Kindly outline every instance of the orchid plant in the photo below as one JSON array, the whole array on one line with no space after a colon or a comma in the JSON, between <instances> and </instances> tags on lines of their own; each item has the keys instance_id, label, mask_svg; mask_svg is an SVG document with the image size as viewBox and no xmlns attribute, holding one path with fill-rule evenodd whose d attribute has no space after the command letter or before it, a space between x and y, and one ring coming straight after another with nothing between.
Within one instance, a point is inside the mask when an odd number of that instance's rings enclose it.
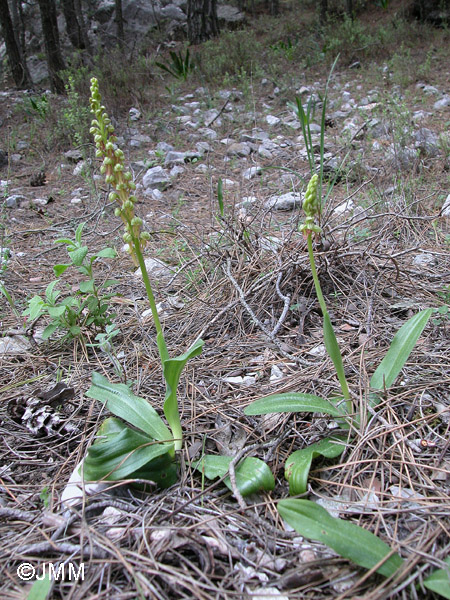
<instances>
[{"instance_id":1,"label":"orchid plant","mask_svg":"<svg viewBox=\"0 0 450 600\"><path fill-rule=\"evenodd\" d=\"M294 412L326 414L336 419L342 429L347 430L346 435L333 435L307 447L294 451L287 459L285 465L285 476L289 484L290 495L302 495L308 491L308 477L312 462L316 457L335 458L343 453L353 429L359 425L353 405L340 350L322 292L315 263L313 247L313 236L320 236L321 230L315 219L320 215L320 196L317 191L319 177L314 173L308 184L303 205L306 218L300 229L306 238L312 276L323 319L323 333L325 346L335 368L341 391L337 397L331 400L305 393L289 393L277 394L254 401L244 411L246 415ZM393 575L401 566L403 562L400 556L392 551L387 544L370 532L356 525L330 515L325 509L306 499L287 499L278 502L278 510L287 523L303 536L325 543L341 555L366 568L374 568L379 573L388 577ZM419 312L403 325L396 334L387 353L370 380L371 392L368 397L367 411L372 412L380 400L380 391L385 393L391 387L404 365L433 312L431 308Z\"/></svg>"},{"instance_id":2,"label":"orchid plant","mask_svg":"<svg viewBox=\"0 0 450 600\"><path fill-rule=\"evenodd\" d=\"M177 388L183 368L190 359L200 355L204 342L198 338L186 352L176 357L170 357L156 305L154 294L143 256L143 251L150 238L148 232L142 231L143 221L135 215L136 189L131 172L125 170L123 152L117 146L113 126L102 103L97 79L93 78L91 82L91 110L94 115L90 132L94 136L97 157L103 160L101 169L106 181L113 189L109 197L110 201L118 203L114 213L123 220L125 230L123 238L135 265L140 267L156 331L156 339L166 390L163 406L163 410L168 426L149 402L145 399L135 395L127 384L112 384L104 375L93 373L91 386L85 395L103 403L114 416L106 419L101 426L94 444L89 448L83 467L84 478L89 481L134 479L149 480L164 488L172 485L177 479L177 456L183 448L183 435L177 397ZM236 485L240 493L244 495L264 489L269 490L274 487L274 478L268 466L258 459L247 457L236 467ZM226 477L232 457L204 456L192 465L209 478L223 477L225 484L232 488L231 479Z\"/></svg>"}]
</instances>

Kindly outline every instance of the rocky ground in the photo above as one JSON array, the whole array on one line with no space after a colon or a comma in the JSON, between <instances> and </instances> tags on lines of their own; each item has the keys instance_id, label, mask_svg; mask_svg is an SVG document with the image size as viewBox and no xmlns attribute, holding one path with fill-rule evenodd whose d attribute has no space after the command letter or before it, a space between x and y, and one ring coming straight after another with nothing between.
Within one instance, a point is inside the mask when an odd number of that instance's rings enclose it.
<instances>
[{"instance_id":1,"label":"rocky ground","mask_svg":"<svg viewBox=\"0 0 450 600\"><path fill-rule=\"evenodd\" d=\"M369 379L399 327L420 308L437 308L403 371L370 426L361 429L339 460L315 462L307 497L379 535L407 559L405 569L391 580L367 574L319 543L299 537L285 525L276 510L276 501L289 495L282 465L293 450L322 439L336 424L321 415L283 415L277 419L244 416L243 409L252 400L275 392L302 391L330 398L339 386L323 344L321 317L312 282L305 242L299 231L303 194L310 174L302 128L292 105L296 96L315 109L310 128L315 149L320 146L321 112L330 64L298 70L288 61L289 75L240 76L213 86L194 73L184 81L155 77L149 103L132 98L122 108L103 98L137 185L137 211L152 236L146 254L171 352L183 351L200 335L206 342L202 356L189 363L181 384L187 462L175 487L145 495L118 483L113 491L101 491L71 512L60 501L68 480L95 435L104 413L98 403L85 397L93 370L133 384L133 389L161 411L164 394L152 324L142 282L123 246L122 232L90 145L84 142L70 148L48 136L62 101L45 95L2 90L3 163L1 174L2 285L11 299L1 295L0 386L1 451L0 512L3 545L0 588L4 598L23 598L27 588L15 571L25 561L42 570L44 564L63 560L85 564L85 581L55 583L51 598L403 598L438 598L421 586L422 579L448 556L450 498L448 357L450 288L449 169L450 71L439 31L406 59L365 62L354 56L338 61L329 81L325 124L324 191L334 182L322 214L323 238L316 246L319 274L344 358L346 372L358 407L366 401ZM72 238L79 223L84 223L83 238L92 252L115 246L119 257L95 262L98 279L117 278L110 304L118 330L112 354L90 346L96 333L85 329L77 339L42 341L42 330L49 321L26 322L22 314L33 294L41 294L54 278L53 266L67 261L67 253L57 238ZM232 456L251 446L253 455L267 460L276 479L275 491L248 499L244 510L220 483L206 483L188 466L204 449ZM61 278L75 294L81 278L70 268ZM219 203L219 180L223 187L223 215ZM87 99L79 96L79 111Z\"/></svg>"}]
</instances>

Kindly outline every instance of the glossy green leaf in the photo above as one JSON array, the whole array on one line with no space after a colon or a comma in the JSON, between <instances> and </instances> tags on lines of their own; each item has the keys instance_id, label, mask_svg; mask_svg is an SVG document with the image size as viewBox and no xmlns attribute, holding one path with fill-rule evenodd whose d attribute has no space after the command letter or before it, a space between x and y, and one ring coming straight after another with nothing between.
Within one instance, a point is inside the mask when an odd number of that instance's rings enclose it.
<instances>
[{"instance_id":1,"label":"glossy green leaf","mask_svg":"<svg viewBox=\"0 0 450 600\"><path fill-rule=\"evenodd\" d=\"M117 257L117 252L112 248L108 247L101 250L97 253L95 255L96 258L113 258Z\"/></svg>"},{"instance_id":2,"label":"glossy green leaf","mask_svg":"<svg viewBox=\"0 0 450 600\"><path fill-rule=\"evenodd\" d=\"M82 265L84 260L88 253L88 248L87 246L83 246L73 250L69 250L68 252L73 265L77 266L81 266Z\"/></svg>"},{"instance_id":3,"label":"glossy green leaf","mask_svg":"<svg viewBox=\"0 0 450 600\"><path fill-rule=\"evenodd\" d=\"M80 292L85 293L94 293L95 283L94 279L89 279L91 280L82 281L80 282L79 287Z\"/></svg>"},{"instance_id":4,"label":"glossy green leaf","mask_svg":"<svg viewBox=\"0 0 450 600\"><path fill-rule=\"evenodd\" d=\"M345 376L344 367L340 350L334 331L328 312L324 312L323 322L324 344L336 370L337 375L341 386L342 392L346 398L349 398L348 387Z\"/></svg>"},{"instance_id":5,"label":"glossy green leaf","mask_svg":"<svg viewBox=\"0 0 450 600\"><path fill-rule=\"evenodd\" d=\"M182 432L178 408L177 395L177 389L180 376L183 369L188 360L200 354L205 341L199 339L183 354L177 357L163 361L163 372L166 385L166 391L164 403L164 413L172 431L173 437L175 440L175 450L181 449L182 441Z\"/></svg>"},{"instance_id":6,"label":"glossy green leaf","mask_svg":"<svg viewBox=\"0 0 450 600\"><path fill-rule=\"evenodd\" d=\"M357 525L339 518L332 517L324 508L309 500L297 499L287 499L278 502L278 510L287 523L301 535L309 539L321 542L331 548L339 555L349 559L358 565L367 569L371 569L380 563L377 572L387 577L392 576L403 565L403 560L397 553L391 554L391 548L379 538L365 529Z\"/></svg>"},{"instance_id":7,"label":"glossy green leaf","mask_svg":"<svg viewBox=\"0 0 450 600\"><path fill-rule=\"evenodd\" d=\"M241 494L244 496L261 491L269 491L273 489L275 485L274 477L266 463L259 459L252 457L248 457L239 463L235 470L236 480L236 485ZM225 476L228 472L230 462L232 461L232 457L227 456L209 455L205 455L198 461L193 464L193 467L204 474L208 479L212 480L216 478ZM231 482L229 476L223 481L227 487L232 490Z\"/></svg>"},{"instance_id":8,"label":"glossy green leaf","mask_svg":"<svg viewBox=\"0 0 450 600\"><path fill-rule=\"evenodd\" d=\"M83 467L84 479L88 481L95 481L103 479L114 481L123 479L131 476L137 471L150 463L163 454L167 454L173 450L173 444L161 443L128 427L118 419L109 418L104 421L98 432L98 438L89 448Z\"/></svg>"},{"instance_id":9,"label":"glossy green leaf","mask_svg":"<svg viewBox=\"0 0 450 600\"><path fill-rule=\"evenodd\" d=\"M99 288L102 289L110 287L116 285L120 283L118 280L112 279L108 279L99 285Z\"/></svg>"},{"instance_id":10,"label":"glossy green leaf","mask_svg":"<svg viewBox=\"0 0 450 600\"><path fill-rule=\"evenodd\" d=\"M108 409L115 415L146 433L153 439L163 441L171 440L172 437L169 430L155 410L146 400L133 394L129 388L124 384L113 384L109 382L107 378L100 374L94 372L92 375L92 385L86 393L88 397L98 400L106 405Z\"/></svg>"},{"instance_id":11,"label":"glossy green leaf","mask_svg":"<svg viewBox=\"0 0 450 600\"><path fill-rule=\"evenodd\" d=\"M43 578L35 580L25 600L46 600L48 597L53 585L53 582L51 578L49 573L47 572Z\"/></svg>"},{"instance_id":12,"label":"glossy green leaf","mask_svg":"<svg viewBox=\"0 0 450 600\"><path fill-rule=\"evenodd\" d=\"M79 224L75 232L75 240L80 244L81 244L81 240L83 228L84 228L85 224L84 222L83 222Z\"/></svg>"},{"instance_id":13,"label":"glossy green leaf","mask_svg":"<svg viewBox=\"0 0 450 600\"><path fill-rule=\"evenodd\" d=\"M49 339L58 328L59 327L59 323L51 323L46 327L42 333L42 339L45 340Z\"/></svg>"},{"instance_id":14,"label":"glossy green leaf","mask_svg":"<svg viewBox=\"0 0 450 600\"><path fill-rule=\"evenodd\" d=\"M423 585L429 590L439 594L443 597L450 600L450 557L444 559L447 567L440 569L438 569L433 572L423 581Z\"/></svg>"},{"instance_id":15,"label":"glossy green leaf","mask_svg":"<svg viewBox=\"0 0 450 600\"><path fill-rule=\"evenodd\" d=\"M59 280L55 280L49 284L46 289L45 293L48 303L53 304L56 300L60 294L60 290L55 290L55 286L59 283Z\"/></svg>"},{"instance_id":16,"label":"glossy green leaf","mask_svg":"<svg viewBox=\"0 0 450 600\"><path fill-rule=\"evenodd\" d=\"M48 306L47 309L48 314L53 318L58 318L62 316L66 311L67 310L65 305L60 305L56 306Z\"/></svg>"},{"instance_id":17,"label":"glossy green leaf","mask_svg":"<svg viewBox=\"0 0 450 600\"><path fill-rule=\"evenodd\" d=\"M292 495L304 494L307 490L307 483L312 462L316 458L320 456L327 458L334 458L341 455L345 448L345 438L326 438L305 448L296 451L289 456L285 464L285 477L289 484L289 493Z\"/></svg>"},{"instance_id":18,"label":"glossy green leaf","mask_svg":"<svg viewBox=\"0 0 450 600\"><path fill-rule=\"evenodd\" d=\"M70 266L70 264L57 264L59 265L54 265L53 269L56 277L60 277Z\"/></svg>"},{"instance_id":19,"label":"glossy green leaf","mask_svg":"<svg viewBox=\"0 0 450 600\"><path fill-rule=\"evenodd\" d=\"M141 479L151 481L157 484L161 488L165 489L175 484L178 478L177 464L170 453L166 453L154 459L148 464L132 473L132 477L135 479ZM145 484L138 483L140 484L132 484L136 487L145 489Z\"/></svg>"},{"instance_id":20,"label":"glossy green leaf","mask_svg":"<svg viewBox=\"0 0 450 600\"><path fill-rule=\"evenodd\" d=\"M41 297L36 295L28 301L28 308L23 311L22 314L24 316L29 316L32 321L39 317L44 313L44 302Z\"/></svg>"},{"instance_id":21,"label":"glossy green leaf","mask_svg":"<svg viewBox=\"0 0 450 600\"><path fill-rule=\"evenodd\" d=\"M328 414L334 417L341 417L345 414L343 410L337 407L327 400L310 394L294 393L275 394L255 401L248 405L244 410L245 415L256 415L273 413L296 412L315 412Z\"/></svg>"},{"instance_id":22,"label":"glossy green leaf","mask_svg":"<svg viewBox=\"0 0 450 600\"><path fill-rule=\"evenodd\" d=\"M401 371L425 327L433 311L431 308L420 312L415 315L402 326L395 335L388 351L373 375L370 381L370 386L372 389L381 390L390 388ZM371 394L371 404L375 405L378 401L377 397Z\"/></svg>"}]
</instances>

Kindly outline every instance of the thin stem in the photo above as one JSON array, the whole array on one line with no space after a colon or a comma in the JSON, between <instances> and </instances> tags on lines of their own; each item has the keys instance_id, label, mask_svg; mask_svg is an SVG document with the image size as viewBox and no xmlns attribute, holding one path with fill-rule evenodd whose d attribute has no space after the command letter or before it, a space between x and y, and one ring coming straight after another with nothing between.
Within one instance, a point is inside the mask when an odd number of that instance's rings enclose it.
<instances>
[{"instance_id":1,"label":"thin stem","mask_svg":"<svg viewBox=\"0 0 450 600\"><path fill-rule=\"evenodd\" d=\"M353 408L349 389L345 374L341 353L331 322L321 288L315 264L312 242L312 233L308 232L307 243L311 269L317 297L322 311L324 322L323 328L324 332L324 340L327 351L334 364L344 398L346 401L346 407L349 415L353 412Z\"/></svg>"},{"instance_id":2,"label":"thin stem","mask_svg":"<svg viewBox=\"0 0 450 600\"><path fill-rule=\"evenodd\" d=\"M156 306L156 304L145 263L142 253L139 239L132 237L132 242L137 259L140 267L150 306L157 334L157 344L162 364L169 359L169 355L164 337L162 328Z\"/></svg>"},{"instance_id":3,"label":"thin stem","mask_svg":"<svg viewBox=\"0 0 450 600\"><path fill-rule=\"evenodd\" d=\"M324 298L322 292L316 269L314 256L312 242L312 234L313 233L309 232L307 238L307 244L311 270L315 287L316 293L323 315L328 312Z\"/></svg>"}]
</instances>

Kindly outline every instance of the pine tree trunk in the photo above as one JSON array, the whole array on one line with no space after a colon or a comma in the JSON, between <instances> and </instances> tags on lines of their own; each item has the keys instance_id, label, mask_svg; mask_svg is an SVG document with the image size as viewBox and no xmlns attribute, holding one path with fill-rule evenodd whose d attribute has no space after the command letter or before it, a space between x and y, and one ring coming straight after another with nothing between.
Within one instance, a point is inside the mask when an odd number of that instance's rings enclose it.
<instances>
[{"instance_id":1,"label":"pine tree trunk","mask_svg":"<svg viewBox=\"0 0 450 600\"><path fill-rule=\"evenodd\" d=\"M58 29L56 8L54 0L38 0L41 17L43 35L48 67L50 78L52 91L56 93L65 93L64 84L59 74L61 70L65 69L65 65L61 54Z\"/></svg>"},{"instance_id":2,"label":"pine tree trunk","mask_svg":"<svg viewBox=\"0 0 450 600\"><path fill-rule=\"evenodd\" d=\"M15 84L19 88L23 89L32 87L32 82L31 77L16 38L7 0L0 0L0 22L2 33L5 43L8 60Z\"/></svg>"},{"instance_id":3,"label":"pine tree trunk","mask_svg":"<svg viewBox=\"0 0 450 600\"><path fill-rule=\"evenodd\" d=\"M188 14L187 18L188 30L188 37L190 44L198 44L208 40L219 34L219 28L217 16L217 0L188 0Z\"/></svg>"},{"instance_id":4,"label":"pine tree trunk","mask_svg":"<svg viewBox=\"0 0 450 600\"><path fill-rule=\"evenodd\" d=\"M125 42L124 27L122 7L122 0L115 0L115 20L117 28L117 35L120 47L123 47Z\"/></svg>"},{"instance_id":5,"label":"pine tree trunk","mask_svg":"<svg viewBox=\"0 0 450 600\"><path fill-rule=\"evenodd\" d=\"M66 23L66 31L72 45L77 49L83 50L85 47L80 25L78 21L74 3L74 0L62 0L61 3L62 9Z\"/></svg>"}]
</instances>

